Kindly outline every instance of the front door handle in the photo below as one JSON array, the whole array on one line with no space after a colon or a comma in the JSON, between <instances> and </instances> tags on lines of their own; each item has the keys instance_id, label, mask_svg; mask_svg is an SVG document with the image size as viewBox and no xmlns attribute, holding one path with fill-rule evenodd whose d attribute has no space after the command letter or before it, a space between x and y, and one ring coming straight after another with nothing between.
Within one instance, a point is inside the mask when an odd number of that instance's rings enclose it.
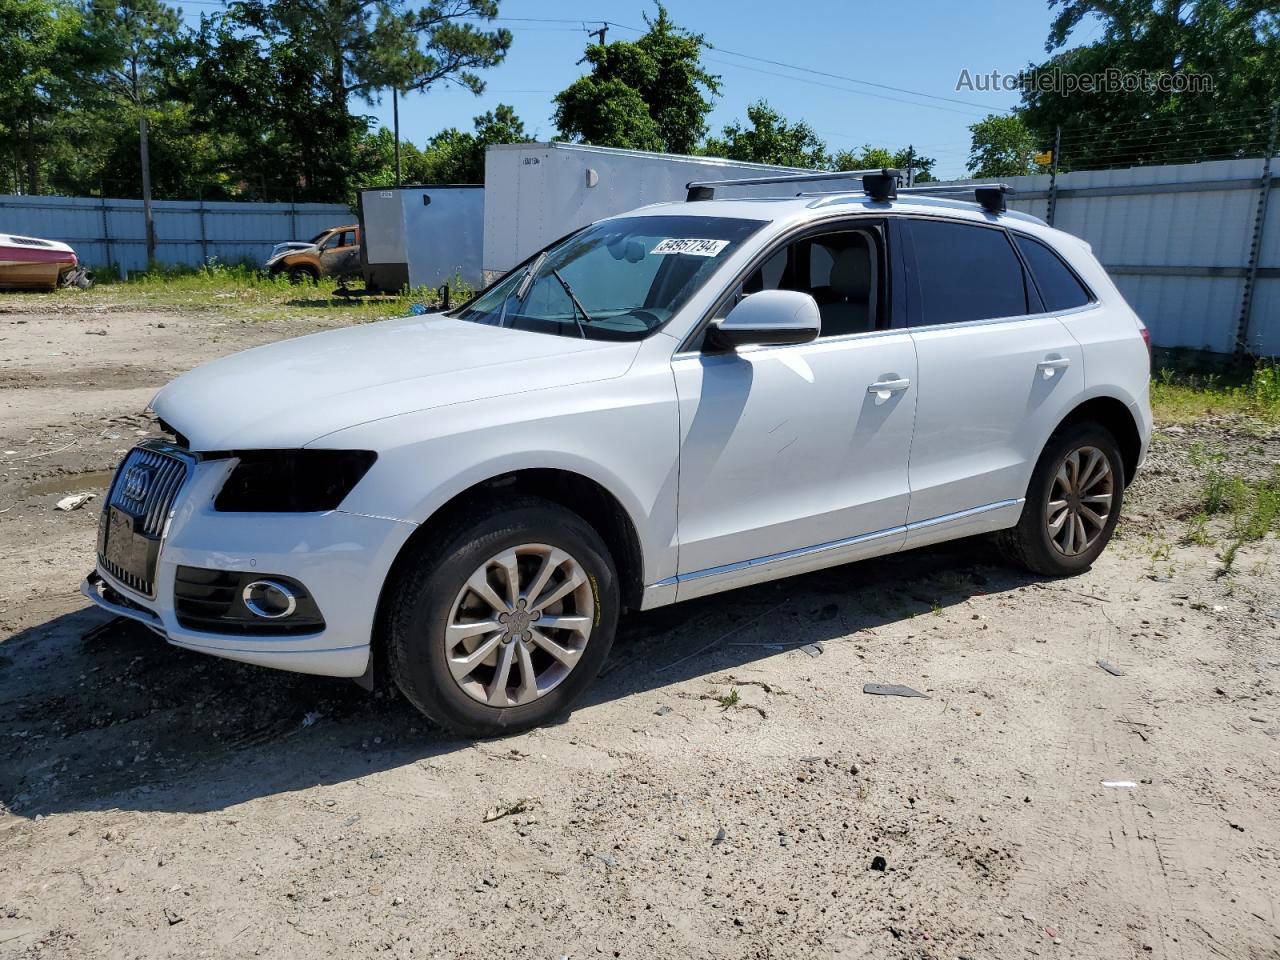
<instances>
[{"instance_id":1,"label":"front door handle","mask_svg":"<svg viewBox=\"0 0 1280 960\"><path fill-rule=\"evenodd\" d=\"M1043 373L1044 379L1052 379L1058 370L1065 369L1070 366L1070 358L1055 358L1041 361L1037 364L1037 368Z\"/></svg>"},{"instance_id":2,"label":"front door handle","mask_svg":"<svg viewBox=\"0 0 1280 960\"><path fill-rule=\"evenodd\" d=\"M896 379L875 382L868 386L868 394L874 394L879 399L883 400L888 399L891 394L907 390L911 383L910 379Z\"/></svg>"}]
</instances>

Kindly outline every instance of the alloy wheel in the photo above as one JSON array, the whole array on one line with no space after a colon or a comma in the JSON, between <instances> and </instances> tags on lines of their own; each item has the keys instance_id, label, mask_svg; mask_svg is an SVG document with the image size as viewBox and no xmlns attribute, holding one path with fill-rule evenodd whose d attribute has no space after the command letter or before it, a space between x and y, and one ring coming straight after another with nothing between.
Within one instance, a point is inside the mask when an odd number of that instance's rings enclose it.
<instances>
[{"instance_id":1,"label":"alloy wheel","mask_svg":"<svg viewBox=\"0 0 1280 960\"><path fill-rule=\"evenodd\" d=\"M1045 515L1048 536L1056 549L1065 556L1077 556L1089 550L1105 532L1115 499L1115 476L1107 456L1095 446L1081 446L1069 452L1059 465L1050 487Z\"/></svg>"},{"instance_id":2,"label":"alloy wheel","mask_svg":"<svg viewBox=\"0 0 1280 960\"><path fill-rule=\"evenodd\" d=\"M503 708L527 704L551 692L573 671L585 651L594 621L594 592L582 564L565 551L545 544L529 543L510 548L490 558L473 572L454 599L445 633L445 655L453 679L468 696L488 706Z\"/></svg>"}]
</instances>

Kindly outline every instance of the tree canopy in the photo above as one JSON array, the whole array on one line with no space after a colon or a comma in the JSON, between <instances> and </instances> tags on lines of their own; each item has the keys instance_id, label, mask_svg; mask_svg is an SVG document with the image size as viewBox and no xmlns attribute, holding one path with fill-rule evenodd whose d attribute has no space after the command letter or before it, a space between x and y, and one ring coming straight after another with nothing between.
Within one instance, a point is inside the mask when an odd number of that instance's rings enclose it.
<instances>
[{"instance_id":1,"label":"tree canopy","mask_svg":"<svg viewBox=\"0 0 1280 960\"><path fill-rule=\"evenodd\" d=\"M1038 172L1034 158L1038 151L1035 135L1018 116L993 114L970 127L972 142L968 164L970 175L979 178L1011 177Z\"/></svg>"},{"instance_id":2,"label":"tree canopy","mask_svg":"<svg viewBox=\"0 0 1280 960\"><path fill-rule=\"evenodd\" d=\"M831 163L826 144L804 120L788 121L765 101L760 100L747 107L747 126L737 121L724 127L720 138L709 138L704 149L705 154L741 161L807 168L825 168Z\"/></svg>"},{"instance_id":3,"label":"tree canopy","mask_svg":"<svg viewBox=\"0 0 1280 960\"><path fill-rule=\"evenodd\" d=\"M1133 89L1107 87L1072 92L1028 86L1017 114L1043 144L1052 143L1056 129L1061 128L1064 141L1061 160L1066 167L1122 166L1156 162L1177 162L1259 155L1267 135L1267 113L1280 99L1280 11L1273 0L1054 0L1048 2L1055 15L1044 47L1049 58L1031 69L1041 74L1102 75L1107 71L1152 80ZM1083 25L1101 22L1098 38L1082 45L1069 46Z\"/></svg>"},{"instance_id":4,"label":"tree canopy","mask_svg":"<svg viewBox=\"0 0 1280 960\"><path fill-rule=\"evenodd\" d=\"M658 3L656 18L645 17L647 31L636 41L588 45L585 55L591 71L555 96L555 123L562 138L593 144L690 154L707 131L706 118L712 107L710 99L720 91L720 78L706 71L700 63L704 37L684 31L672 22L664 6Z\"/></svg>"}]
</instances>

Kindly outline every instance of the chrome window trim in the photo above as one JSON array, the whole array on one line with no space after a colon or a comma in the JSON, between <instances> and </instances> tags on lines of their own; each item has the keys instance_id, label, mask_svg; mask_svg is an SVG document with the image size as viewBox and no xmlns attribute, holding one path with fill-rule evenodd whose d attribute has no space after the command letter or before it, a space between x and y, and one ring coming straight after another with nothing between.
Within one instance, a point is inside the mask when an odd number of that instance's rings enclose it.
<instances>
[{"instance_id":1,"label":"chrome window trim","mask_svg":"<svg viewBox=\"0 0 1280 960\"><path fill-rule=\"evenodd\" d=\"M1103 302L1064 257L1034 234L1000 222L981 222L940 212L895 212L891 210L870 210L856 213L844 211L805 221L783 231L758 252L725 286L686 335L682 338L673 354L673 360L703 355L703 351L689 348L687 344L701 333L722 305L726 297L758 267L781 247L812 228L824 228L834 223L848 222L851 229L856 229L858 220L898 221L917 220L941 221L1004 231L1016 256L1023 265L1031 282L1037 282L1017 247L1015 234L1020 234L1049 248L1078 280L1091 297L1090 303L1062 311L1051 311L949 324L936 324L925 326L909 326L849 334L828 338L819 337L816 342L838 342L886 333L924 331L1053 317L1067 317L1103 306ZM773 345L769 349L785 349L809 344ZM890 282L895 265L890 262L888 269Z\"/></svg>"}]
</instances>

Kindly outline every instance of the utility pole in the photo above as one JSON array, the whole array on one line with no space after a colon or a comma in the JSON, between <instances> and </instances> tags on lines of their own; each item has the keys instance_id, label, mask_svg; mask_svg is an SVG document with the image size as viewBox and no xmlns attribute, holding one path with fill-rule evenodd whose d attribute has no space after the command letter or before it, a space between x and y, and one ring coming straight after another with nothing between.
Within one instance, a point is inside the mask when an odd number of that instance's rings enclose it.
<instances>
[{"instance_id":1,"label":"utility pole","mask_svg":"<svg viewBox=\"0 0 1280 960\"><path fill-rule=\"evenodd\" d=\"M395 181L397 189L402 185L400 139L398 104L398 91L393 87L393 114Z\"/></svg>"},{"instance_id":2,"label":"utility pole","mask_svg":"<svg viewBox=\"0 0 1280 960\"><path fill-rule=\"evenodd\" d=\"M598 45L604 45L609 27L608 22L602 21L601 26L598 30L591 31L587 31L588 36L595 37ZM577 62L578 66L587 61L587 57L585 56Z\"/></svg>"},{"instance_id":3,"label":"utility pole","mask_svg":"<svg viewBox=\"0 0 1280 960\"><path fill-rule=\"evenodd\" d=\"M907 151L906 178L908 187L914 187L914 155L913 146L909 144Z\"/></svg>"},{"instance_id":4,"label":"utility pole","mask_svg":"<svg viewBox=\"0 0 1280 960\"><path fill-rule=\"evenodd\" d=\"M1250 322L1255 299L1262 245L1266 224L1272 181L1273 158L1276 153L1280 134L1280 103L1272 108L1266 153L1263 159L1259 193L1250 247L1249 260L1243 287L1242 300L1236 335L1235 352L1237 359L1243 358L1249 351Z\"/></svg>"},{"instance_id":5,"label":"utility pole","mask_svg":"<svg viewBox=\"0 0 1280 960\"><path fill-rule=\"evenodd\" d=\"M1053 226L1055 221L1057 198L1057 181L1059 165L1059 158L1061 147L1061 130L1060 126L1055 129L1055 138L1052 157L1051 174L1046 220L1049 226Z\"/></svg>"}]
</instances>

